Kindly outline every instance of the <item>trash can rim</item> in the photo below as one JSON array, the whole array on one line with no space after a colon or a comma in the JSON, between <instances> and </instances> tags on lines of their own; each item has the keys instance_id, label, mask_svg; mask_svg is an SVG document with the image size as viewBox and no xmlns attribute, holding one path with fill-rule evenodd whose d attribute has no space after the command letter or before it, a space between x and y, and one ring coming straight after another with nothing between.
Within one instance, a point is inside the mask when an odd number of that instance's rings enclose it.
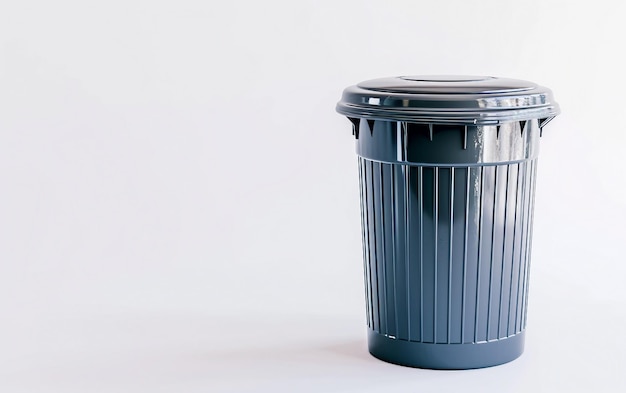
<instances>
[{"instance_id":1,"label":"trash can rim","mask_svg":"<svg viewBox=\"0 0 626 393\"><path fill-rule=\"evenodd\" d=\"M553 97L552 90L527 81L508 78L465 76L400 76L365 81L345 89L336 109L339 113L349 117L398 121L430 122L474 124L498 124L503 122L554 117L560 113L560 109Z\"/></svg>"}]
</instances>

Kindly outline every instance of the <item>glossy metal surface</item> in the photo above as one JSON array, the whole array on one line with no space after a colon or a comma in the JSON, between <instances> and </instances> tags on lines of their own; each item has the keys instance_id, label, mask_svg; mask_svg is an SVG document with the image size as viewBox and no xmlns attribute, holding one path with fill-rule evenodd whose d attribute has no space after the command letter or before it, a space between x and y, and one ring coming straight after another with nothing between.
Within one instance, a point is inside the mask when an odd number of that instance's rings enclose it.
<instances>
[{"instance_id":1,"label":"glossy metal surface","mask_svg":"<svg viewBox=\"0 0 626 393\"><path fill-rule=\"evenodd\" d=\"M530 82L515 79L472 76L403 76L399 77L377 79L363 82L345 89L341 100L337 105L337 111L349 117L430 123L466 124L487 125L513 121L550 118L556 116L560 111L549 89Z\"/></svg>"},{"instance_id":2,"label":"glossy metal surface","mask_svg":"<svg viewBox=\"0 0 626 393\"><path fill-rule=\"evenodd\" d=\"M353 130L356 138L356 151L359 156L372 160L390 163L400 163L420 165L480 165L515 162L536 158L539 152L540 128L538 119L526 121L505 123L498 126L472 126L441 124L423 124L377 120L356 120Z\"/></svg>"}]
</instances>

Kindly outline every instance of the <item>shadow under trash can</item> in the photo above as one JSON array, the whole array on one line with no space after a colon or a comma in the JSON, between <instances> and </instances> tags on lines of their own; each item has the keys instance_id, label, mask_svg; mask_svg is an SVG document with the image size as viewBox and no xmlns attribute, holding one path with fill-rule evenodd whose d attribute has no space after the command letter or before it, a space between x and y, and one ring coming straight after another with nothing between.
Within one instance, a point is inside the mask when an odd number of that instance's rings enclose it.
<instances>
[{"instance_id":1,"label":"shadow under trash can","mask_svg":"<svg viewBox=\"0 0 626 393\"><path fill-rule=\"evenodd\" d=\"M560 112L550 90L530 82L512 79L464 76L412 76L370 80L345 89L336 110L352 122L356 144L360 182L364 269L369 352L377 358L401 365L438 369L465 369L492 366L511 361L522 354L525 336L537 158L542 128Z\"/></svg>"}]
</instances>

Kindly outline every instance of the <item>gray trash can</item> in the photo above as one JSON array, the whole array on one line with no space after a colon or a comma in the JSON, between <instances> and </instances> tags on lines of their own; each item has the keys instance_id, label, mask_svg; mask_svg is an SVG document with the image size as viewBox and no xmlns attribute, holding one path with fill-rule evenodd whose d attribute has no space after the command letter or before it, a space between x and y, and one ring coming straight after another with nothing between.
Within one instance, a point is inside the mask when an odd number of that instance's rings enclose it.
<instances>
[{"instance_id":1,"label":"gray trash can","mask_svg":"<svg viewBox=\"0 0 626 393\"><path fill-rule=\"evenodd\" d=\"M415 76L371 80L346 88L336 110L352 121L359 167L368 341L370 353L379 359L407 366L440 369L467 369L497 365L516 359L523 351L528 299L528 287L537 158L542 127L560 112L550 90L530 82L503 78L456 76Z\"/></svg>"}]
</instances>

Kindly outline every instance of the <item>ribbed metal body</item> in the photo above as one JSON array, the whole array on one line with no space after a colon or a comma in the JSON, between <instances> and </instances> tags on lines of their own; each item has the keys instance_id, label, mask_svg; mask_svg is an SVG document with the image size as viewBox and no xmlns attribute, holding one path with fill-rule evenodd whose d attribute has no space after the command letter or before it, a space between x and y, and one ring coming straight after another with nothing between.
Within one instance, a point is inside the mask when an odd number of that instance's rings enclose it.
<instances>
[{"instance_id":1,"label":"ribbed metal body","mask_svg":"<svg viewBox=\"0 0 626 393\"><path fill-rule=\"evenodd\" d=\"M362 120L355 123L360 181L367 323L370 330L370 350L374 355L396 363L438 368L469 368L501 363L519 356L523 349L523 333L526 323L535 183L540 125L539 120L504 124L499 127L485 126L476 127L415 124L400 122ZM438 348L443 350L442 362L436 361ZM473 353L479 346L482 351L478 361ZM411 348L405 356L399 353L405 348ZM422 346L402 347L403 343ZM505 341L508 347L496 345Z\"/></svg>"},{"instance_id":2,"label":"ribbed metal body","mask_svg":"<svg viewBox=\"0 0 626 393\"><path fill-rule=\"evenodd\" d=\"M512 164L472 167L417 166L382 163L359 158L361 186L363 245L368 326L377 333L401 340L431 343L477 343L509 337L522 331L526 324L528 280L536 159Z\"/></svg>"}]
</instances>

